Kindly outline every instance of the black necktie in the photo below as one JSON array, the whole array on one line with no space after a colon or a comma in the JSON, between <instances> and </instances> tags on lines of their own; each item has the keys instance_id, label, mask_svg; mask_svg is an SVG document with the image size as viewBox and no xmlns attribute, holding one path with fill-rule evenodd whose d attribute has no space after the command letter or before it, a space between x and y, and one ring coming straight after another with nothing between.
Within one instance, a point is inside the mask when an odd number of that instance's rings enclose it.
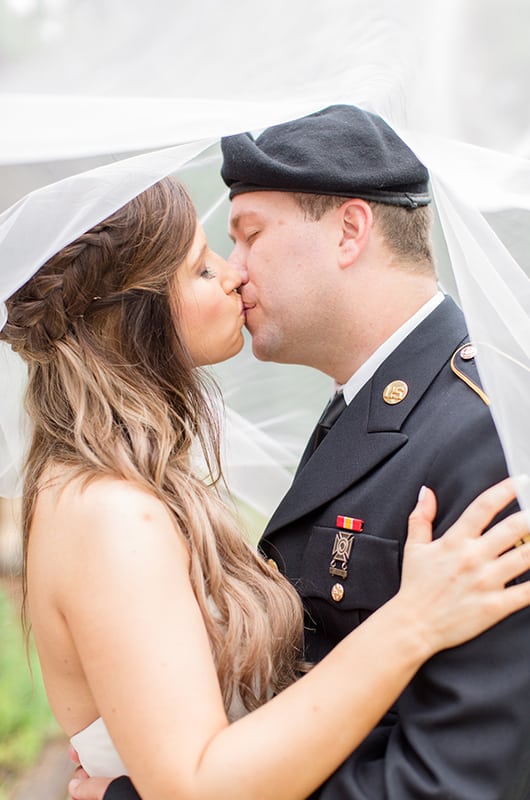
<instances>
[{"instance_id":1,"label":"black necktie","mask_svg":"<svg viewBox=\"0 0 530 800\"><path fill-rule=\"evenodd\" d=\"M318 447L346 407L346 402L344 399L343 392L340 391L335 394L326 407L317 425L313 448L313 452Z\"/></svg>"}]
</instances>

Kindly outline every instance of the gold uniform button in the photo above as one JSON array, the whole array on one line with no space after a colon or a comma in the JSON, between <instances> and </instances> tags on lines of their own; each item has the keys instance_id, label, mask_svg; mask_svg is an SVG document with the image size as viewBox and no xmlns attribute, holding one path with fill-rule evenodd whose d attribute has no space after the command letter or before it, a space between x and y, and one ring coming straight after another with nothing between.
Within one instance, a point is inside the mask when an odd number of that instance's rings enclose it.
<instances>
[{"instance_id":1,"label":"gold uniform button","mask_svg":"<svg viewBox=\"0 0 530 800\"><path fill-rule=\"evenodd\" d=\"M407 383L401 380L394 380L386 386L383 392L383 399L385 403L392 405L397 404L404 400L408 393L408 387Z\"/></svg>"},{"instance_id":2,"label":"gold uniform button","mask_svg":"<svg viewBox=\"0 0 530 800\"><path fill-rule=\"evenodd\" d=\"M460 352L460 358L465 361L474 359L477 354L477 348L472 345L465 345Z\"/></svg>"},{"instance_id":3,"label":"gold uniform button","mask_svg":"<svg viewBox=\"0 0 530 800\"><path fill-rule=\"evenodd\" d=\"M343 599L344 595L344 588L341 583L337 583L332 586L331 592L331 596L334 601L338 603Z\"/></svg>"},{"instance_id":4,"label":"gold uniform button","mask_svg":"<svg viewBox=\"0 0 530 800\"><path fill-rule=\"evenodd\" d=\"M279 571L279 568L277 563L273 558L269 558L268 560L267 558L267 564L272 568L278 571Z\"/></svg>"}]
</instances>

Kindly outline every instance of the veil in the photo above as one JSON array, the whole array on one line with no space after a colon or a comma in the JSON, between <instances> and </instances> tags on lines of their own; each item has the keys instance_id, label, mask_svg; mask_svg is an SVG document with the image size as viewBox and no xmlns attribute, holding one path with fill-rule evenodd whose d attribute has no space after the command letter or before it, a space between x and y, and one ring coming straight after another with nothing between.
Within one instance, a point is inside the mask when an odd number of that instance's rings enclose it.
<instances>
[{"instance_id":1,"label":"veil","mask_svg":"<svg viewBox=\"0 0 530 800\"><path fill-rule=\"evenodd\" d=\"M528 243L530 212L530 118L526 77L530 60L526 40L530 11L522 0L505 0L501 18L495 0L373 1L370 5L354 0L329 0L328 4L272 0L260 7L237 0L161 0L147 10L141 0L41 0L4 0L0 55L0 302L18 288L49 256L163 176L175 173L189 188L212 247L225 255L231 247L226 235L228 200L220 176L219 136L246 130L255 131L338 102L354 103L384 116L429 168L437 215L435 239L441 285L460 299L478 354L477 361L512 475L530 471L530 441L525 404L530 392L530 254ZM288 486L299 455L330 390L327 378L307 368L256 363L247 342L242 355L214 369L226 401L225 469L231 490L260 519L270 514ZM11 496L20 491L20 465L24 444L24 420L19 413L25 371L18 358L5 346L0 347L0 494ZM530 508L529 487L519 499Z\"/></svg>"}]
</instances>

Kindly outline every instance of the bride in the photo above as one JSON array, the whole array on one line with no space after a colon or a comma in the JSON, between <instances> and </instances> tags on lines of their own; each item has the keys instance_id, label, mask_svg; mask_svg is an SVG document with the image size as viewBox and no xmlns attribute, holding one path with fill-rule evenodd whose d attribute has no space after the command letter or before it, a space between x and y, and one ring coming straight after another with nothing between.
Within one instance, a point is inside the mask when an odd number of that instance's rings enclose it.
<instances>
[{"instance_id":1,"label":"bride","mask_svg":"<svg viewBox=\"0 0 530 800\"><path fill-rule=\"evenodd\" d=\"M302 661L302 610L296 591L247 544L222 498L214 388L197 367L226 359L241 350L244 319L237 272L210 250L186 191L172 179L163 179L54 255L7 302L8 320L0 336L29 364L27 406L34 431L25 476L24 516L25 602L34 632L51 708L91 774L129 774L144 800L171 798L307 798L360 742L432 653L465 641L530 602L530 583L503 588L529 565L530 545L511 548L529 529L520 513L497 525L483 538L478 535L514 496L512 481L505 481L478 498L442 539L430 544L430 526L435 514L435 496L425 489L410 519L400 592L313 668ZM200 475L192 451L198 441L209 473ZM362 674L362 681L350 681L353 668Z\"/></svg>"}]
</instances>

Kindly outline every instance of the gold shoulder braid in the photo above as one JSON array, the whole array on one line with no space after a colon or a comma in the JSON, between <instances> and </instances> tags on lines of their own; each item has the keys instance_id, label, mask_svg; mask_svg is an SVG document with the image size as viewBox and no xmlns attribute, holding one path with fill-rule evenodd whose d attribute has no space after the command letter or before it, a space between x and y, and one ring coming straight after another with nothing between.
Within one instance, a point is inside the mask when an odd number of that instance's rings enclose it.
<instances>
[{"instance_id":1,"label":"gold shoulder braid","mask_svg":"<svg viewBox=\"0 0 530 800\"><path fill-rule=\"evenodd\" d=\"M456 366L456 360L459 355L462 361L468 361L474 358L476 354L476 348L470 343L466 343L456 350L451 359L450 365L453 372L480 397L487 406L491 405L489 399L482 389ZM530 534L527 534L516 543L516 546L521 546L522 544L530 542Z\"/></svg>"},{"instance_id":2,"label":"gold shoulder braid","mask_svg":"<svg viewBox=\"0 0 530 800\"><path fill-rule=\"evenodd\" d=\"M456 366L456 360L458 356L464 361L468 361L474 358L476 354L476 348L470 343L466 343L458 348L453 355L450 362L451 370L482 399L487 406L491 405L489 399L481 387L477 384Z\"/></svg>"}]
</instances>

